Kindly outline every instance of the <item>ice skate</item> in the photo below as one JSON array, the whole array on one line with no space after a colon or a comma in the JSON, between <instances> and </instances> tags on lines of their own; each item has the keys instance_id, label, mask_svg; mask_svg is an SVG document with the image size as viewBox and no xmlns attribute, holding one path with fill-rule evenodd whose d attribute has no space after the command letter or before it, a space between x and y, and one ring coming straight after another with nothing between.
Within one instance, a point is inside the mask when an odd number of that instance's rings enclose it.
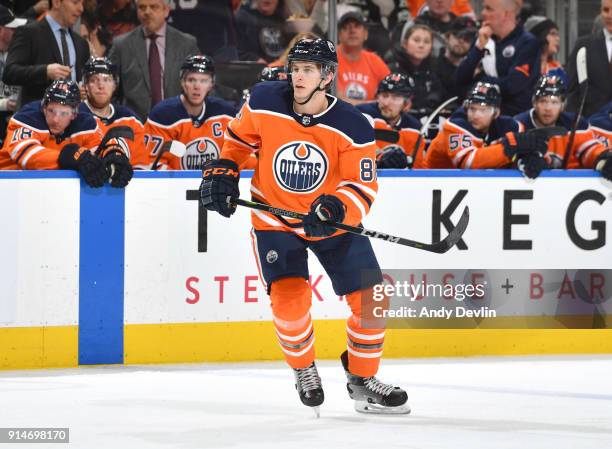
<instances>
[{"instance_id":1,"label":"ice skate","mask_svg":"<svg viewBox=\"0 0 612 449\"><path fill-rule=\"evenodd\" d=\"M300 369L294 369L295 381L295 387L299 394L300 399L305 406L312 407L317 418L320 417L320 410L319 406L324 402L324 393L322 387L321 380L314 362L308 367Z\"/></svg>"},{"instance_id":2,"label":"ice skate","mask_svg":"<svg viewBox=\"0 0 612 449\"><path fill-rule=\"evenodd\" d=\"M383 383L374 376L364 378L350 373L348 370L348 353L345 351L341 356L341 360L348 380L347 387L349 395L355 402L355 410L362 413L383 414L409 414L411 410L407 403L408 396L406 392L399 387Z\"/></svg>"}]
</instances>

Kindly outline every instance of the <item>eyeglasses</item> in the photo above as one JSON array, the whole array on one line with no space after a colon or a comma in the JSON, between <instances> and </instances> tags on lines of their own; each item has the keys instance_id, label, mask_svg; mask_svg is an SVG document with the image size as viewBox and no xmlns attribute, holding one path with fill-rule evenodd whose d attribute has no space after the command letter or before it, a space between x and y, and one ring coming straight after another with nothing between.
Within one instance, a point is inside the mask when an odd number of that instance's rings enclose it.
<instances>
[{"instance_id":1,"label":"eyeglasses","mask_svg":"<svg viewBox=\"0 0 612 449\"><path fill-rule=\"evenodd\" d=\"M58 109L51 107L46 106L44 109L45 114L47 114L56 117L62 118L62 119L71 117L75 114L75 110L73 109L68 110L62 109Z\"/></svg>"}]
</instances>

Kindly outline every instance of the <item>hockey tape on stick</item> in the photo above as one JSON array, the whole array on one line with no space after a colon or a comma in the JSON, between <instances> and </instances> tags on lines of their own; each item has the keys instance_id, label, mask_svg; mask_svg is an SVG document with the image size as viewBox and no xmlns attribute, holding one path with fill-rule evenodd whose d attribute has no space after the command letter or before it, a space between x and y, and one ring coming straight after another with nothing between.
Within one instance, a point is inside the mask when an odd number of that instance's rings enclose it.
<instances>
[{"instance_id":1,"label":"hockey tape on stick","mask_svg":"<svg viewBox=\"0 0 612 449\"><path fill-rule=\"evenodd\" d=\"M134 140L134 132L132 128L128 126L118 126L109 129L102 139L96 150L96 155L99 155L106 147L109 141L113 139L123 138L125 139Z\"/></svg>"},{"instance_id":2,"label":"hockey tape on stick","mask_svg":"<svg viewBox=\"0 0 612 449\"><path fill-rule=\"evenodd\" d=\"M183 157L186 152L186 147L184 143L174 140L164 142L164 143L158 153L158 154L151 167L151 170L157 170L161 156L168 152L179 158Z\"/></svg>"}]
</instances>

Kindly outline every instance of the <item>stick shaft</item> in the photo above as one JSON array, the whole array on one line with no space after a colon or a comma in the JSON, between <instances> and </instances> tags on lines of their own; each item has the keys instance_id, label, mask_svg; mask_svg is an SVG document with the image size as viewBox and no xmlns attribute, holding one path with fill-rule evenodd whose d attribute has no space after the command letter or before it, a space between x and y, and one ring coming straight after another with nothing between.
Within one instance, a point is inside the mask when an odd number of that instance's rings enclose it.
<instances>
[{"instance_id":1,"label":"stick shaft","mask_svg":"<svg viewBox=\"0 0 612 449\"><path fill-rule=\"evenodd\" d=\"M384 240L389 242L437 253L443 253L447 251L456 244L465 230L469 219L469 211L466 207L458 225L451 232L447 238L440 242L432 244L425 243L412 240L358 227L351 226L343 223L330 222L326 222L326 224L353 234ZM274 215L303 220L306 216L305 214L238 198L233 201L234 204L257 210L265 211Z\"/></svg>"}]
</instances>

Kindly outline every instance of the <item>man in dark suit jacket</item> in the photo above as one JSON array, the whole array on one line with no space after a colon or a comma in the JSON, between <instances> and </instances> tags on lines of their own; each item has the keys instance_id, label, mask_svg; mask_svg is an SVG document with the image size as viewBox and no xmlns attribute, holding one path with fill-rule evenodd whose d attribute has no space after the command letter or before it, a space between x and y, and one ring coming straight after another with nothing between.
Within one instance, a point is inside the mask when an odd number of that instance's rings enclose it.
<instances>
[{"instance_id":1,"label":"man in dark suit jacket","mask_svg":"<svg viewBox=\"0 0 612 449\"><path fill-rule=\"evenodd\" d=\"M170 9L168 0L137 0L137 14L141 25L130 32L116 38L109 54L110 59L119 67L122 103L131 109L144 121L155 104L165 98L176 96L181 93L179 74L181 64L188 55L200 54L195 37L181 32L166 24Z\"/></svg>"},{"instance_id":2,"label":"man in dark suit jacket","mask_svg":"<svg viewBox=\"0 0 612 449\"><path fill-rule=\"evenodd\" d=\"M581 94L578 85L576 63L576 56L579 49L585 46L587 54L588 91L583 112L583 116L590 116L612 100L612 65L610 57L612 53L612 0L601 0L601 14L603 29L591 35L582 37L578 39L568 59L568 67L569 87L567 111L577 112L581 98Z\"/></svg>"},{"instance_id":3,"label":"man in dark suit jacket","mask_svg":"<svg viewBox=\"0 0 612 449\"><path fill-rule=\"evenodd\" d=\"M72 28L83 12L83 2L72 0L52 0L51 8L45 18L17 29L8 52L3 78L4 83L11 85L23 86L21 100L22 104L41 99L47 86L55 79L69 79L80 82L82 69L90 54L87 42L77 34L73 32Z\"/></svg>"}]
</instances>

